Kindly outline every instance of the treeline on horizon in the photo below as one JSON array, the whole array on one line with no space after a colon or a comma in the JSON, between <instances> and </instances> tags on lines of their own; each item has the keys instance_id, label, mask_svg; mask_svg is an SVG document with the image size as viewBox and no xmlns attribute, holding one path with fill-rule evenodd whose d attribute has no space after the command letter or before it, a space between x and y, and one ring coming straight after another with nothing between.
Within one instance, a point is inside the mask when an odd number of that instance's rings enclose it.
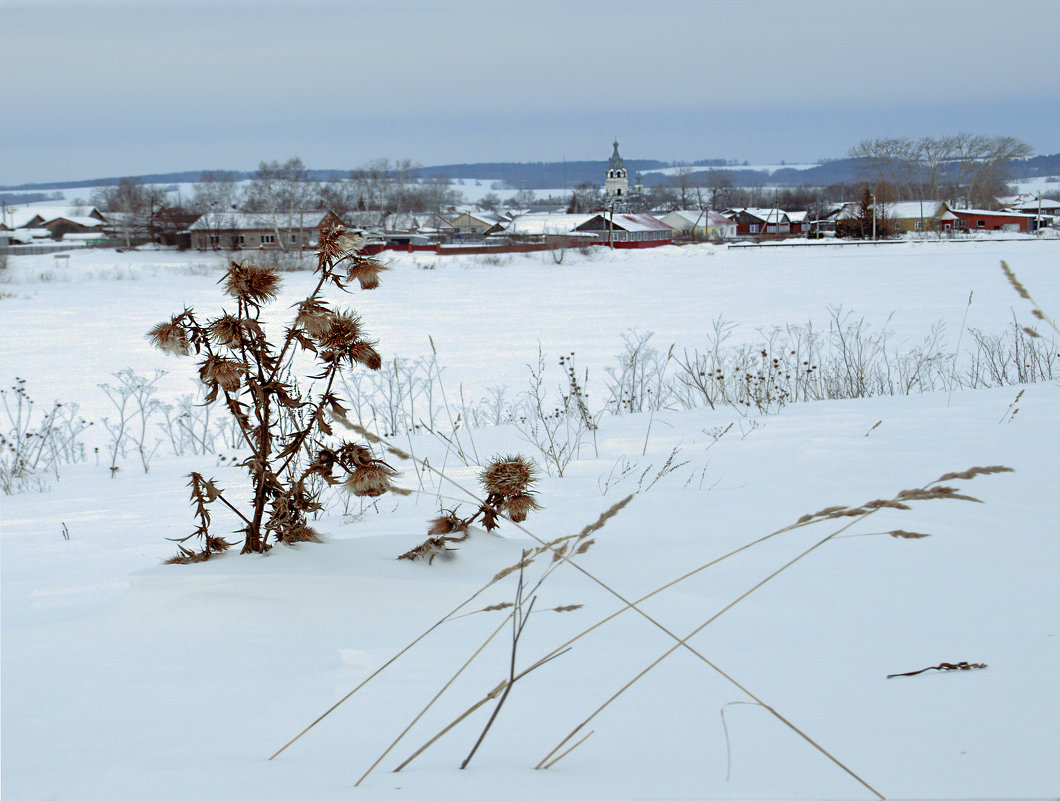
<instances>
[{"instance_id":1,"label":"treeline on horizon","mask_svg":"<svg viewBox=\"0 0 1060 801\"><path fill-rule=\"evenodd\" d=\"M848 157L829 161L804 169L782 167L772 172L748 169L739 164L721 159L707 159L684 163L629 159L624 161L632 182L639 171L643 184L647 188L672 183L673 176L663 173L646 171L680 167L688 180L705 184L710 177L723 173L734 187L779 186L783 187L822 186L859 182L871 165L868 159ZM587 183L600 183L609 163L605 160L595 161L542 162L498 162L457 164L415 167L415 174L422 179L477 180L495 182L500 189L572 189ZM190 171L101 178L66 182L55 182L0 186L0 192L18 192L113 186L130 177L147 184L199 183L206 173L224 173L237 181L253 179L257 171L194 170ZM1011 181L1060 174L1060 153L1013 160L1006 163L1006 174ZM321 182L344 180L358 169L308 169L308 180ZM5 202L30 202L22 196L1 196Z\"/></svg>"}]
</instances>

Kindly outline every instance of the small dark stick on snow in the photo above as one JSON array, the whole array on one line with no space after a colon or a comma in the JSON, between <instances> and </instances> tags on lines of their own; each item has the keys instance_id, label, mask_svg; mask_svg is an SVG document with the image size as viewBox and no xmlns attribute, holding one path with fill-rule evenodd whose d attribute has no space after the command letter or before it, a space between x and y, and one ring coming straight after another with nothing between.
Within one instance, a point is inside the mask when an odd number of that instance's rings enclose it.
<instances>
[{"instance_id":1,"label":"small dark stick on snow","mask_svg":"<svg viewBox=\"0 0 1060 801\"><path fill-rule=\"evenodd\" d=\"M931 670L949 671L958 670L984 669L988 666L983 663L971 663L964 661L956 663L949 663L943 662L936 666L933 666L910 672L890 674L886 677L888 679L901 676L913 676Z\"/></svg>"}]
</instances>

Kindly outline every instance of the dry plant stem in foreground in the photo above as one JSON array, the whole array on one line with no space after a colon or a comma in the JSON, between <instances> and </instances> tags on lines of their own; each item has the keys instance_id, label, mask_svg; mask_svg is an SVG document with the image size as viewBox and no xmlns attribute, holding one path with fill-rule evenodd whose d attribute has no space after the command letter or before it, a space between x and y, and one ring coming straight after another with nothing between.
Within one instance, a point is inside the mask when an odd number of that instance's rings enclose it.
<instances>
[{"instance_id":1,"label":"dry plant stem in foreground","mask_svg":"<svg viewBox=\"0 0 1060 801\"><path fill-rule=\"evenodd\" d=\"M824 544L836 537L855 523L884 508L909 509L908 502L916 500L955 499L981 502L976 498L960 493L941 482L1003 472L1011 472L1011 468L993 466L989 467L976 467L958 473L948 473L920 488L900 491L893 499L871 501L858 507L834 507L800 518L800 522L850 517L855 518L805 550L756 584L716 613L639 673L572 730L555 748L538 763L537 768L548 768L559 759L553 759L558 750L588 723L637 681L681 646L688 647L687 640L696 635L726 612L781 573ZM824 750L772 707L765 703L710 662L704 659L712 667L752 699L796 732L876 795L880 794Z\"/></svg>"},{"instance_id":2,"label":"dry plant stem in foreground","mask_svg":"<svg viewBox=\"0 0 1060 801\"><path fill-rule=\"evenodd\" d=\"M520 567L519 576L512 612L509 616L512 622L512 641L508 680L502 692L492 713L468 755L461 764L460 768L465 769L482 743L497 717L516 681L516 659L519 640L533 610L533 606L536 600L536 596L532 597L524 610L524 567ZM529 552L525 551L519 565L526 561ZM534 667L539 667L545 663L539 661Z\"/></svg>"},{"instance_id":3,"label":"dry plant stem in foreground","mask_svg":"<svg viewBox=\"0 0 1060 801\"><path fill-rule=\"evenodd\" d=\"M212 319L201 321L190 307L150 330L148 339L167 354L201 357L199 375L208 392L203 403L222 402L236 423L242 443L251 453L241 464L248 471L252 488L250 509L238 515L245 524L242 553L264 552L271 547L270 538L286 543L318 539L308 524L308 516L322 509L319 497L322 486L340 484L353 495L374 497L395 489L389 480L397 473L362 445L350 442L327 445L320 440L333 434L325 415L345 412L332 389L339 372L360 365L377 371L382 361L354 312L331 309L321 293L330 284L345 292L355 280L365 291L377 287L382 265L359 252L364 243L338 227L320 231L314 289L296 307L296 315L276 343L262 324L262 307L277 298L281 280L276 268L232 262L221 280L225 293L235 302L235 312L224 310ZM190 484L200 526L190 535L177 540L180 552L170 562L201 561L230 546L224 539L210 535L209 504L225 498L213 481L193 472ZM311 356L318 373L307 377L309 387L302 387L290 372L295 353ZM198 553L183 544L194 537L202 539Z\"/></svg>"},{"instance_id":4,"label":"dry plant stem in foreground","mask_svg":"<svg viewBox=\"0 0 1060 801\"><path fill-rule=\"evenodd\" d=\"M519 567L516 565L501 571L408 644L274 753L268 760L274 759L309 731L443 624L452 619L479 595ZM392 445L366 429L349 421L343 412L332 410L332 415L337 422L361 435L374 444L384 446L388 453L402 460L411 461L440 478L444 479L473 500L478 500L477 496L433 466ZM585 527L576 537L561 537L556 543L582 540L600 528L634 497L628 496L604 512L596 522ZM386 750L360 779L358 785L369 774L431 705L447 689L448 683L396 740ZM476 653L481 652L503 627L506 621L502 621L495 631L485 641ZM463 666L450 680L449 685L463 671ZM469 659L464 667L471 663Z\"/></svg>"},{"instance_id":5,"label":"dry plant stem in foreground","mask_svg":"<svg viewBox=\"0 0 1060 801\"><path fill-rule=\"evenodd\" d=\"M822 510L812 515L805 515L797 521L736 548L697 567L625 605L595 623L560 645L544 656L539 661L548 660L602 626L653 597L738 554L777 536L811 525L856 512L860 516L860 512L841 506L834 506ZM427 741L396 768L395 773L401 770L470 715L493 698L506 685L503 680L499 686L470 707ZM915 538L928 535L918 535L907 532L885 532L897 538ZM604 515L608 517L631 500L633 496L628 496ZM604 517L590 528L595 531L603 527ZM849 524L835 533L836 537L858 520L854 520ZM875 501L872 509L882 508L884 502ZM536 663L515 678L519 678L538 664Z\"/></svg>"},{"instance_id":6,"label":"dry plant stem in foreground","mask_svg":"<svg viewBox=\"0 0 1060 801\"><path fill-rule=\"evenodd\" d=\"M540 550L551 550L554 556L568 564L622 602L626 607L631 608L678 643L678 648L682 646L755 701L771 711L782 722L802 737L830 760L878 797L883 798L875 789L796 726L758 698L735 679L713 663L689 644L686 640L679 637L657 620L571 559L565 549L556 549L552 543L546 543L524 527L517 526L526 534L541 544ZM832 507L812 515L806 515L794 525L810 522L814 517L843 516L843 511L852 516L861 516L870 510L855 511L844 507ZM374 767L374 765L359 779L358 784L364 780ZM612 509L616 511L628 502L628 498ZM885 501L874 502L880 506L895 504ZM445 476L440 476L455 485L459 488L458 484ZM610 515L606 513L597 525L602 526L604 519ZM413 758L409 758L398 769L409 763ZM392 744L387 750L394 748ZM510 569L518 569L519 565L515 567ZM569 753L572 748L563 753ZM382 760L377 759L375 764ZM417 753L422 752L422 748Z\"/></svg>"},{"instance_id":7,"label":"dry plant stem in foreground","mask_svg":"<svg viewBox=\"0 0 1060 801\"><path fill-rule=\"evenodd\" d=\"M529 593L534 594L563 561L556 554L571 551L576 554L585 553L595 541L589 536L600 528L631 500L631 495L606 510L593 524L585 526L578 534L561 537L530 551L524 551L519 562L499 571L486 586L490 586L517 571L520 576L520 587L517 591L516 603L495 605L479 611L484 611L511 608L512 612L505 619L486 639L475 652L455 673L373 763L358 780L354 786L359 786L364 780L396 746L501 630L508 619L516 618L524 593L521 589L524 569L533 563L536 557L548 552L552 552L553 558ZM537 660L532 666L515 676L513 663L510 667L508 680L503 681L487 695L482 704L501 696L505 697L514 682L569 649L557 649L546 658ZM580 605L567 605L545 611L565 612L580 608ZM413 758L409 758L393 772L399 772Z\"/></svg>"}]
</instances>

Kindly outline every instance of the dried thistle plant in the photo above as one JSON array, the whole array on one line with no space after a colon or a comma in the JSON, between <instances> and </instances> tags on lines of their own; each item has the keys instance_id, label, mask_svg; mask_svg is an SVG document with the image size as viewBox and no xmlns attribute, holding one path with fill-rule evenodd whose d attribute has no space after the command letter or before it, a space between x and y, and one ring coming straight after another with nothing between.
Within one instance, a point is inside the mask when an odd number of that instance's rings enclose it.
<instances>
[{"instance_id":1,"label":"dried thistle plant","mask_svg":"<svg viewBox=\"0 0 1060 801\"><path fill-rule=\"evenodd\" d=\"M429 522L427 540L397 558L410 560L425 559L431 564L436 557L449 558L453 550L448 544L466 540L471 525L480 520L488 532L499 527L498 519L503 515L517 524L525 521L529 513L540 509L533 486L538 478L539 470L533 461L520 455L495 456L480 473L479 480L487 496L470 516L462 517L454 510L444 510Z\"/></svg>"},{"instance_id":2,"label":"dried thistle plant","mask_svg":"<svg viewBox=\"0 0 1060 801\"><path fill-rule=\"evenodd\" d=\"M272 339L261 323L262 309L278 297L282 278L275 268L233 261L219 283L235 305L234 311L224 310L214 318L201 320L191 307L152 328L146 337L165 354L199 357L199 377L207 390L205 405L220 403L229 411L250 454L241 464L248 472L252 487L250 508L242 510L230 503L214 482L192 472L189 486L199 524L193 533L177 540L180 551L169 562L184 563L203 560L231 545L210 533L209 504L220 501L243 521L243 553L266 552L274 542L317 541L307 516L321 510L320 487L339 485L355 496L374 497L396 489L391 482L397 472L364 445L346 441L326 445L323 439L333 435L327 415L343 418L346 412L332 389L341 371L361 366L377 371L382 360L355 313L331 307L322 295L328 284L346 292L355 280L364 289L377 288L384 265L360 252L365 241L337 226L320 232L314 288L295 308L297 314L278 339ZM294 355L299 352L312 358L316 372L300 382L290 374ZM197 537L201 543L198 552L184 544Z\"/></svg>"}]
</instances>

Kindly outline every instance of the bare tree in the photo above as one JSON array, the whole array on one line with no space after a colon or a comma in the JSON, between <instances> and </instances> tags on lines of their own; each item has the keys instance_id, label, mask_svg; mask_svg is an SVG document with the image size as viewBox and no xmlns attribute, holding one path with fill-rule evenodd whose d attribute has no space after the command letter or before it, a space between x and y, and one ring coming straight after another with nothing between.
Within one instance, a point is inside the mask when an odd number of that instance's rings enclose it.
<instances>
[{"instance_id":1,"label":"bare tree","mask_svg":"<svg viewBox=\"0 0 1060 801\"><path fill-rule=\"evenodd\" d=\"M885 184L891 187L896 199L963 200L974 205L993 206L995 196L1004 183L1006 166L1012 160L1028 157L1032 152L1030 146L1012 137L975 135L961 133L937 138L925 137L915 141L907 138L867 139L850 150L850 157L861 159L882 196Z\"/></svg>"},{"instance_id":2,"label":"bare tree","mask_svg":"<svg viewBox=\"0 0 1060 801\"><path fill-rule=\"evenodd\" d=\"M195 184L189 204L191 210L204 214L209 212L230 211L237 206L239 198L238 184L234 173L227 171L204 171L201 175L199 182Z\"/></svg>"},{"instance_id":3,"label":"bare tree","mask_svg":"<svg viewBox=\"0 0 1060 801\"><path fill-rule=\"evenodd\" d=\"M694 168L687 166L678 167L671 180L672 185L676 191L679 208L685 209L692 208L698 208L702 206L702 187L695 177Z\"/></svg>"},{"instance_id":4,"label":"bare tree","mask_svg":"<svg viewBox=\"0 0 1060 801\"><path fill-rule=\"evenodd\" d=\"M260 163L257 171L244 193L244 206L249 211L271 215L277 243L282 250L289 250L291 238L290 234L293 229L305 227L304 214L308 207L316 205L315 186L309 182L308 170L300 158L295 157L282 164L276 161Z\"/></svg>"},{"instance_id":5,"label":"bare tree","mask_svg":"<svg viewBox=\"0 0 1060 801\"><path fill-rule=\"evenodd\" d=\"M604 201L601 190L597 184L585 182L580 184L573 190L570 202L567 208L567 213L587 213L604 207Z\"/></svg>"},{"instance_id":6,"label":"bare tree","mask_svg":"<svg viewBox=\"0 0 1060 801\"><path fill-rule=\"evenodd\" d=\"M706 187L708 191L710 209L716 210L727 207L729 191L733 185L731 177L728 172L710 169L706 177Z\"/></svg>"},{"instance_id":7,"label":"bare tree","mask_svg":"<svg viewBox=\"0 0 1060 801\"><path fill-rule=\"evenodd\" d=\"M388 218L395 215L399 216L414 207L414 187L419 166L409 159L403 159L392 163L387 159L377 159L352 172L350 177L357 200L357 208L362 211L368 225L377 225L386 230Z\"/></svg>"},{"instance_id":8,"label":"bare tree","mask_svg":"<svg viewBox=\"0 0 1060 801\"><path fill-rule=\"evenodd\" d=\"M498 210L501 205L501 199L495 192L489 192L480 199L477 204L479 208L485 211L494 212Z\"/></svg>"},{"instance_id":9,"label":"bare tree","mask_svg":"<svg viewBox=\"0 0 1060 801\"><path fill-rule=\"evenodd\" d=\"M143 184L140 178L122 178L116 185L96 188L91 195L91 203L105 212L110 212L115 220L127 247L132 247L134 242L152 238L155 216L165 203L165 192L157 187Z\"/></svg>"}]
</instances>

